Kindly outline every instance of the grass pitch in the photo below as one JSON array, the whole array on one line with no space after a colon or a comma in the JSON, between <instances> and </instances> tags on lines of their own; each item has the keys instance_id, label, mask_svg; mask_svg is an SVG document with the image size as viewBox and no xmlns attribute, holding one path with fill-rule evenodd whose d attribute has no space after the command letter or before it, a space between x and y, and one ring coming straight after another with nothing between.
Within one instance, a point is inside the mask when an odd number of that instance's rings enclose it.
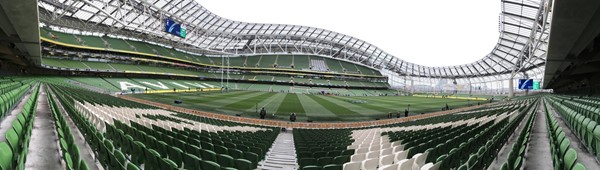
<instances>
[{"instance_id":1,"label":"grass pitch","mask_svg":"<svg viewBox=\"0 0 600 170\"><path fill-rule=\"evenodd\" d=\"M231 115L240 114L244 117L259 117L257 110L264 107L268 114L267 119L288 120L290 113L295 112L298 116L298 121L312 120L317 121L358 121L380 119L386 118L388 112L393 112L395 118L398 111L404 117L404 111L410 104L410 115L439 111L448 104L452 108L464 107L470 105L487 102L485 101L476 101L460 99L436 98L432 98L405 96L354 96L350 97L314 95L287 93L261 92L254 91L234 91L226 93L213 92L177 93L147 94L137 94L132 97L169 104L173 104L173 100L181 100L184 104L177 104L176 106L205 111Z\"/></svg>"}]
</instances>

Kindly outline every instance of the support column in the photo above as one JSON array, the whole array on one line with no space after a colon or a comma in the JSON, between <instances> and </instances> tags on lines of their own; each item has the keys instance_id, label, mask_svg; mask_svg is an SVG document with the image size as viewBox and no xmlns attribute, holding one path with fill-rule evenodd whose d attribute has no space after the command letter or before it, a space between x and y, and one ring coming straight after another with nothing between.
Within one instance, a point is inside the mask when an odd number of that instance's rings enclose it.
<instances>
[{"instance_id":1,"label":"support column","mask_svg":"<svg viewBox=\"0 0 600 170\"><path fill-rule=\"evenodd\" d=\"M514 86L513 77L511 77L508 79L509 83L509 90L508 88L509 92L509 96L507 97L514 97Z\"/></svg>"}]
</instances>

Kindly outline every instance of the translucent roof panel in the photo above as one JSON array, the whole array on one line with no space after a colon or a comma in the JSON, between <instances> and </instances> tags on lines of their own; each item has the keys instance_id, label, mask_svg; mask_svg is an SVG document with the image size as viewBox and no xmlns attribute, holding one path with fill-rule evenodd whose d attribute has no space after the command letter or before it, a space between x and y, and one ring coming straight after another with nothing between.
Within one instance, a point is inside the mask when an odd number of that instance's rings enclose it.
<instances>
[{"instance_id":1,"label":"translucent roof panel","mask_svg":"<svg viewBox=\"0 0 600 170\"><path fill-rule=\"evenodd\" d=\"M60 16L68 16L70 20L74 18L88 24L102 24L111 28L110 34L117 30L137 32L146 34L180 43L200 49L220 52L225 55L263 53L300 53L327 56L361 64L378 69L383 68L397 72L403 75L447 78L468 77L503 74L517 70L525 70L536 68L545 62L544 56L547 46L547 40L549 32L547 28L540 29L551 19L544 7L548 4L546 0L501 0L502 11L498 17L500 37L496 46L490 48L490 53L479 60L469 64L441 67L430 67L404 61L369 43L351 36L324 29L297 25L251 23L232 20L215 15L194 0L94 0L90 1L70 0L40 0L39 9ZM165 18L169 18L186 26L188 35L184 40L169 34L163 31ZM90 29L90 27L82 27L79 29Z\"/></svg>"}]
</instances>

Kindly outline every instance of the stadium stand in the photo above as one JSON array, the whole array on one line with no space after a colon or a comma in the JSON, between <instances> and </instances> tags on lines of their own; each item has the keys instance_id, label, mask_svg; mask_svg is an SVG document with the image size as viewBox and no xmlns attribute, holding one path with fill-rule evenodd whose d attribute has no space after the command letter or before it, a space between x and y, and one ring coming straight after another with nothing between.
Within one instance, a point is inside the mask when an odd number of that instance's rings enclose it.
<instances>
[{"instance_id":1,"label":"stadium stand","mask_svg":"<svg viewBox=\"0 0 600 170\"><path fill-rule=\"evenodd\" d=\"M501 155L507 155L506 162L501 162L502 169L521 169L527 166L531 135L535 118L539 112L547 118L544 127L548 128L552 165L561 169L582 169L597 166L579 162L578 153L571 145L572 138L567 137L548 107L555 107L575 136L595 158L597 145L595 117L597 98L581 98L568 96L542 95L524 97L505 102L495 103L486 107L411 121L373 126L332 129L316 129L294 128L289 137L280 137L291 132L283 132L277 127L228 121L166 110L82 89L68 81L79 81L106 86L122 81L143 84L165 85L169 88L176 87L171 81L182 84L186 81L163 80L144 78L115 79L77 78L12 79L0 79L3 83L0 89L4 92L2 109L3 113L12 110L15 103L31 89L30 94L23 110L14 120L3 145L8 151L0 153L0 166L7 169L25 167L26 161L28 136L31 132L33 117L39 90L47 93L48 106L51 111L55 134L58 140L60 157L67 169L79 169L91 166L82 155L82 149L74 137L80 132L94 156L102 167L110 169L252 169L282 166L296 166L300 169L481 169L489 166ZM287 152L272 150L284 146L280 138L293 141L293 147ZM287 86L275 86L253 87L274 90L287 90ZM69 128L67 120L73 120L78 131ZM517 140L513 143L508 139L515 135ZM292 162L281 162L285 158ZM502 147L510 149L503 152Z\"/></svg>"},{"instance_id":2,"label":"stadium stand","mask_svg":"<svg viewBox=\"0 0 600 170\"><path fill-rule=\"evenodd\" d=\"M597 66L600 60L599 1L502 0L499 16L498 41L490 52L474 62L448 66L427 66L407 61L363 40L326 29L297 25L249 23L220 17L195 1L182 0L126 1L98 0L0 1L0 108L0 170L48 169L85 170L276 170L507 170L538 169L573 170L600 169L600 72Z\"/></svg>"}]
</instances>

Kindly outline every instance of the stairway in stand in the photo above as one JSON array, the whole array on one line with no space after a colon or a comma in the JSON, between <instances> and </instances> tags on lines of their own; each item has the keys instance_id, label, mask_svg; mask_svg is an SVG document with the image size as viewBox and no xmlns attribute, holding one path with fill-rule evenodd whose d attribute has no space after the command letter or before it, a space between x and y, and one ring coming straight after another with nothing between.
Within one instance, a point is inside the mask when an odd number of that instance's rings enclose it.
<instances>
[{"instance_id":1,"label":"stairway in stand","mask_svg":"<svg viewBox=\"0 0 600 170\"><path fill-rule=\"evenodd\" d=\"M281 132L277 137L271 148L268 151L265 159L259 163L258 169L263 170L294 170L298 168L296 157L295 145L294 144L293 135L291 130L287 130L287 132Z\"/></svg>"}]
</instances>

